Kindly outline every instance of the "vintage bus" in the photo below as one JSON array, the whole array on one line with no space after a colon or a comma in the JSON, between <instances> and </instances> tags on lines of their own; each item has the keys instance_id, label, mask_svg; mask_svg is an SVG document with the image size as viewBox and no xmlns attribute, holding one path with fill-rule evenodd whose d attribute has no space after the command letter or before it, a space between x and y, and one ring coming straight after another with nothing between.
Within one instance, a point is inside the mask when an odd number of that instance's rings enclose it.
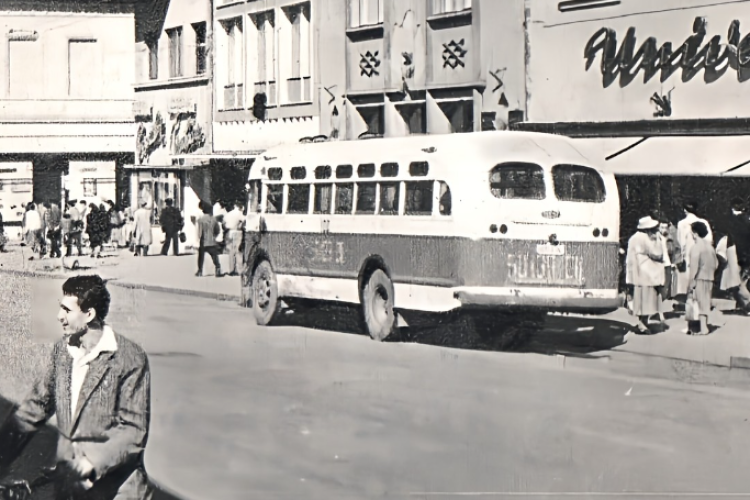
<instances>
[{"instance_id":1,"label":"vintage bus","mask_svg":"<svg viewBox=\"0 0 750 500\"><path fill-rule=\"evenodd\" d=\"M607 313L619 307L618 286L619 199L615 179L573 146L570 139L560 136L519 132L481 132L466 134L419 136L405 138L295 144L271 149L258 158L249 175L248 231L261 230L261 247L251 267L249 296L258 324L268 324L278 315L281 297L360 303L364 325L373 339L384 340L393 330L399 310L439 313L464 309L484 310L484 315L512 311Z\"/></svg>"}]
</instances>

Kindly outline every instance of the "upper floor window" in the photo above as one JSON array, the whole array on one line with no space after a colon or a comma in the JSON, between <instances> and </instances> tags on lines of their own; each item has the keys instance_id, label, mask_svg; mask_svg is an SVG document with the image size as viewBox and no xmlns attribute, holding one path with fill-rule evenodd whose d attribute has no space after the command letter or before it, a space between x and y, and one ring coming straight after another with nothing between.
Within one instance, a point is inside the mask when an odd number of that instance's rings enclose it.
<instances>
[{"instance_id":1,"label":"upper floor window","mask_svg":"<svg viewBox=\"0 0 750 500\"><path fill-rule=\"evenodd\" d=\"M43 67L42 60L43 54L42 43L35 39L19 39L8 39L8 72L8 90L10 98L23 99L41 97L43 93Z\"/></svg>"},{"instance_id":2,"label":"upper floor window","mask_svg":"<svg viewBox=\"0 0 750 500\"><path fill-rule=\"evenodd\" d=\"M301 102L307 102L312 100L311 89L311 66L312 56L311 17L311 9L309 1L301 4L283 8L282 24L279 28L279 42L280 48L279 59L280 82L286 82L286 87L281 89L284 102L292 103Z\"/></svg>"},{"instance_id":3,"label":"upper floor window","mask_svg":"<svg viewBox=\"0 0 750 500\"><path fill-rule=\"evenodd\" d=\"M68 45L68 92L71 97L82 98L88 98L99 97L101 88L102 78L102 56L99 45L95 39L82 39L80 40L69 40Z\"/></svg>"},{"instance_id":4,"label":"upper floor window","mask_svg":"<svg viewBox=\"0 0 750 500\"><path fill-rule=\"evenodd\" d=\"M167 30L169 42L169 51L170 73L171 78L183 76L182 53L182 28L180 27Z\"/></svg>"},{"instance_id":5,"label":"upper floor window","mask_svg":"<svg viewBox=\"0 0 750 500\"><path fill-rule=\"evenodd\" d=\"M276 43L275 30L276 22L274 10L261 13L250 16L256 29L255 54L248 54L248 61L256 65L254 78L253 105L263 105L276 106Z\"/></svg>"},{"instance_id":6,"label":"upper floor window","mask_svg":"<svg viewBox=\"0 0 750 500\"><path fill-rule=\"evenodd\" d=\"M218 97L221 109L238 109L244 106L244 93L243 46L244 42L242 17L221 21L222 29L217 32L217 55L216 60L218 84L217 89L220 93L223 89L223 96Z\"/></svg>"},{"instance_id":7,"label":"upper floor window","mask_svg":"<svg viewBox=\"0 0 750 500\"><path fill-rule=\"evenodd\" d=\"M158 79L158 37L154 37L146 41L148 52L149 76L149 80L154 80Z\"/></svg>"},{"instance_id":8,"label":"upper floor window","mask_svg":"<svg viewBox=\"0 0 750 500\"><path fill-rule=\"evenodd\" d=\"M348 0L349 8L349 28L356 28L365 26L376 25L384 22L383 11L383 0Z\"/></svg>"},{"instance_id":9,"label":"upper floor window","mask_svg":"<svg viewBox=\"0 0 750 500\"><path fill-rule=\"evenodd\" d=\"M431 0L431 15L436 15L459 12L470 9L471 9L472 0Z\"/></svg>"},{"instance_id":10,"label":"upper floor window","mask_svg":"<svg viewBox=\"0 0 750 500\"><path fill-rule=\"evenodd\" d=\"M206 72L207 64L207 41L206 22L200 22L192 25L195 37L195 59L196 63L195 72L196 75L202 75Z\"/></svg>"}]
</instances>

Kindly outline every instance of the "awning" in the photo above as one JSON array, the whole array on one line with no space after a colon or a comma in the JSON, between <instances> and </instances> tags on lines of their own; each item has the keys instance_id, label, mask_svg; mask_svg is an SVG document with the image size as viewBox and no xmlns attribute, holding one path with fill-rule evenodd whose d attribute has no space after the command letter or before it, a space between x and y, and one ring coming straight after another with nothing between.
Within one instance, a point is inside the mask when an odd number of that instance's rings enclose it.
<instances>
[{"instance_id":1,"label":"awning","mask_svg":"<svg viewBox=\"0 0 750 500\"><path fill-rule=\"evenodd\" d=\"M712 176L735 175L750 175L750 136L671 136L669 137L658 137L619 139L576 139L576 142L591 142L588 147L594 149L596 141L613 146L617 146L622 149L599 147L605 157L604 166L606 171L621 175Z\"/></svg>"}]
</instances>

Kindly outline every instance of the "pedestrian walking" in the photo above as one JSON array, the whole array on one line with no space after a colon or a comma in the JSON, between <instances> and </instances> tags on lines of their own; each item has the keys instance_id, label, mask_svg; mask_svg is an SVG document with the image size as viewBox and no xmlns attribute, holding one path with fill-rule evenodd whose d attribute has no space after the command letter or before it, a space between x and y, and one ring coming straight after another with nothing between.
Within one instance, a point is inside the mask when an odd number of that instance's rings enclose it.
<instances>
[{"instance_id":1,"label":"pedestrian walking","mask_svg":"<svg viewBox=\"0 0 750 500\"><path fill-rule=\"evenodd\" d=\"M173 199L169 198L165 200L165 207L162 211L160 217L160 224L165 237L164 243L162 247L161 254L167 256L171 244L174 256L179 255L179 234L184 226L184 220L179 210L173 206Z\"/></svg>"},{"instance_id":2,"label":"pedestrian walking","mask_svg":"<svg viewBox=\"0 0 750 500\"><path fill-rule=\"evenodd\" d=\"M245 217L243 203L237 200L232 209L224 217L224 225L226 232L226 243L229 255L228 272L229 276L238 276L241 270L242 260L241 248L243 241Z\"/></svg>"},{"instance_id":3,"label":"pedestrian walking","mask_svg":"<svg viewBox=\"0 0 750 500\"><path fill-rule=\"evenodd\" d=\"M106 213L102 213L101 208L92 202L89 206L89 210L87 215L86 232L88 234L91 251L91 255L100 258L102 247L106 237L106 233L105 218L108 226L108 218Z\"/></svg>"},{"instance_id":4,"label":"pedestrian walking","mask_svg":"<svg viewBox=\"0 0 750 500\"><path fill-rule=\"evenodd\" d=\"M144 202L140 208L135 211L133 219L133 235L134 255L138 256L142 255L147 256L149 247L152 243L151 220L151 211L148 207L147 203Z\"/></svg>"},{"instance_id":5,"label":"pedestrian walking","mask_svg":"<svg viewBox=\"0 0 750 500\"><path fill-rule=\"evenodd\" d=\"M726 220L727 234L717 242L716 252L721 270L719 288L723 291L727 291L733 296L736 302L736 309L745 314L750 314L750 293L747 288L747 273L750 262L750 219L744 210L743 201L735 198L732 203L730 212Z\"/></svg>"},{"instance_id":6,"label":"pedestrian walking","mask_svg":"<svg viewBox=\"0 0 750 500\"><path fill-rule=\"evenodd\" d=\"M211 207L203 202L201 202L200 207L204 214L196 221L199 242L198 255L198 269L196 273L198 277L203 276L203 266L206 252L210 255L215 268L215 276L219 279L222 275L219 258L220 248L216 241L217 236L220 234L221 227L217 220L211 214Z\"/></svg>"},{"instance_id":7,"label":"pedestrian walking","mask_svg":"<svg viewBox=\"0 0 750 500\"><path fill-rule=\"evenodd\" d=\"M649 216L640 219L637 228L637 232L629 239L626 258L626 283L632 287L632 312L639 319L636 327L639 333L644 334L652 333L647 326L649 318L660 312L657 288L663 286L665 276L663 260L663 248L657 237L659 222Z\"/></svg>"},{"instance_id":8,"label":"pedestrian walking","mask_svg":"<svg viewBox=\"0 0 750 500\"><path fill-rule=\"evenodd\" d=\"M41 233L42 229L42 221L39 213L36 209L36 205L32 202L27 205L25 213L23 217L22 223L26 245L30 246L32 253L28 260L34 260L35 257L33 253L39 253L40 258L44 256L45 251L44 246L44 240Z\"/></svg>"},{"instance_id":9,"label":"pedestrian walking","mask_svg":"<svg viewBox=\"0 0 750 500\"><path fill-rule=\"evenodd\" d=\"M62 257L61 246L61 240L62 236L61 231L61 212L59 206L55 203L45 202L46 211L45 216L45 220L47 231L47 236L50 242L50 256L53 258L58 258Z\"/></svg>"},{"instance_id":10,"label":"pedestrian walking","mask_svg":"<svg viewBox=\"0 0 750 500\"><path fill-rule=\"evenodd\" d=\"M54 345L40 378L35 382L29 395L0 428L0 476L16 459L35 432L43 428L54 414L56 418L57 435L55 489L54 498L62 500L84 500L147 499L152 495L144 465L144 454L148 439L150 422L150 373L148 357L141 347L114 331L106 321L110 305L110 295L103 280L96 275L71 277L63 285L58 320L62 326L62 339Z\"/></svg>"},{"instance_id":11,"label":"pedestrian walking","mask_svg":"<svg viewBox=\"0 0 750 500\"><path fill-rule=\"evenodd\" d=\"M664 284L657 289L659 296L659 302L662 306L666 300L671 300L674 296L677 285L677 265L681 263L682 259L682 254L677 235L677 229L665 214L661 213L658 215L659 229L657 235L662 248L664 271ZM661 307L659 314L661 322L664 322L664 313Z\"/></svg>"},{"instance_id":12,"label":"pedestrian walking","mask_svg":"<svg viewBox=\"0 0 750 500\"><path fill-rule=\"evenodd\" d=\"M72 256L72 247L75 246L77 248L79 257L83 255L82 240L83 222L79 211L76 207L76 200L69 201L67 214L71 222L69 228L66 227L67 235L66 245L66 257Z\"/></svg>"},{"instance_id":13,"label":"pedestrian walking","mask_svg":"<svg viewBox=\"0 0 750 500\"><path fill-rule=\"evenodd\" d=\"M678 241L682 251L683 257L681 266L678 267L678 286L676 296L684 303L686 298L689 280L689 257L694 241L692 229L693 222L702 222L707 229L707 234L705 238L709 245L713 245L713 235L709 223L696 215L698 208L697 202L688 202L683 207L684 218L678 222L677 230L678 232Z\"/></svg>"},{"instance_id":14,"label":"pedestrian walking","mask_svg":"<svg viewBox=\"0 0 750 500\"><path fill-rule=\"evenodd\" d=\"M688 329L686 333L694 335L705 335L709 334L708 323L708 315L711 309L711 300L713 288L713 283L718 263L714 248L707 242L708 229L703 222L697 221L691 224L693 243L690 251L688 267L690 271L687 293L686 319L688 320ZM700 323L700 328L697 332L691 327L694 322Z\"/></svg>"},{"instance_id":15,"label":"pedestrian walking","mask_svg":"<svg viewBox=\"0 0 750 500\"><path fill-rule=\"evenodd\" d=\"M109 200L107 202L108 206L107 213L109 218L110 228L110 235L109 242L113 245L115 249L120 248L123 240L122 235L123 233L122 228L124 224L122 214L117 205L113 201Z\"/></svg>"},{"instance_id":16,"label":"pedestrian walking","mask_svg":"<svg viewBox=\"0 0 750 500\"><path fill-rule=\"evenodd\" d=\"M41 222L41 226L40 235L42 241L45 248L45 252L46 254L47 240L46 209L45 202L41 202L36 204L36 208L39 214Z\"/></svg>"}]
</instances>

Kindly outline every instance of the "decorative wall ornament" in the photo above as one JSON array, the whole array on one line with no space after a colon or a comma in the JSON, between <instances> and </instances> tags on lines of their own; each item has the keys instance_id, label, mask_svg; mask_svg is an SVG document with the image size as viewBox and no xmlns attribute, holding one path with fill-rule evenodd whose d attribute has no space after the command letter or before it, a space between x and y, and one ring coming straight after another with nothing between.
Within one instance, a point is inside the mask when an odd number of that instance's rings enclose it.
<instances>
[{"instance_id":1,"label":"decorative wall ornament","mask_svg":"<svg viewBox=\"0 0 750 500\"><path fill-rule=\"evenodd\" d=\"M376 69L380 67L381 61L378 57L379 55L379 51L372 52L368 51L364 54L360 54L361 56L359 65L361 70L361 76L367 76L368 78L379 75L379 71Z\"/></svg>"},{"instance_id":2,"label":"decorative wall ornament","mask_svg":"<svg viewBox=\"0 0 750 500\"><path fill-rule=\"evenodd\" d=\"M150 132L146 124L142 122L139 124L136 136L136 144L137 158L140 165L145 164L151 155L156 149L166 146L166 124L160 113L157 112L150 127Z\"/></svg>"},{"instance_id":3,"label":"decorative wall ornament","mask_svg":"<svg viewBox=\"0 0 750 500\"><path fill-rule=\"evenodd\" d=\"M448 43L443 44L444 49L442 54L443 60L443 68L448 67L455 69L458 67L465 67L465 63L464 59L468 52L464 47L465 45L465 39L462 39L457 42L453 40Z\"/></svg>"},{"instance_id":4,"label":"decorative wall ornament","mask_svg":"<svg viewBox=\"0 0 750 500\"><path fill-rule=\"evenodd\" d=\"M508 101L504 91L504 84L503 79L505 72L507 68L502 68L494 71L490 70L489 72L491 76L495 79L496 85L491 92L495 93L500 91L500 96L498 104L505 107L509 107L509 101Z\"/></svg>"},{"instance_id":5,"label":"decorative wall ornament","mask_svg":"<svg viewBox=\"0 0 750 500\"><path fill-rule=\"evenodd\" d=\"M672 109L671 94L674 89L673 87L667 94L661 95L659 93L655 92L650 99L651 103L652 101L656 107L656 110L653 115L655 117L670 117L672 113Z\"/></svg>"},{"instance_id":6,"label":"decorative wall ornament","mask_svg":"<svg viewBox=\"0 0 750 500\"><path fill-rule=\"evenodd\" d=\"M205 145L206 138L200 125L193 114L187 113L180 113L175 117L175 121L171 131L171 154L178 155L194 153Z\"/></svg>"}]
</instances>

